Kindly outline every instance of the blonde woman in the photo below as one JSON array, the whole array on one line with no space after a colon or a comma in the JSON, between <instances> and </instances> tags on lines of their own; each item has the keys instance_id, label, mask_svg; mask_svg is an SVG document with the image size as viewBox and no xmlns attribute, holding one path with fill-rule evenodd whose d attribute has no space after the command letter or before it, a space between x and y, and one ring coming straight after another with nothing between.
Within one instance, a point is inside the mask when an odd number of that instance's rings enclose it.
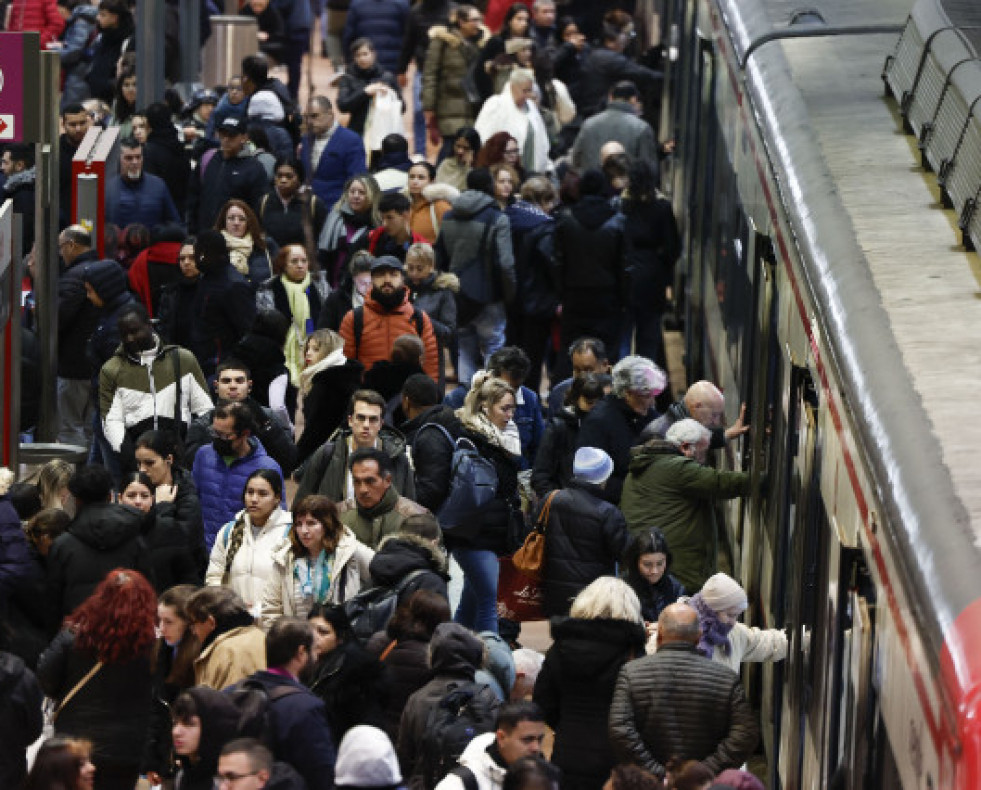
<instances>
[{"instance_id":1,"label":"blonde woman","mask_svg":"<svg viewBox=\"0 0 981 790\"><path fill-rule=\"evenodd\" d=\"M73 466L65 460L54 459L44 464L39 473L38 486L42 509L55 508L64 510L70 509L69 502L71 495L68 489L68 482L73 473Z\"/></svg>"},{"instance_id":2,"label":"blonde woman","mask_svg":"<svg viewBox=\"0 0 981 790\"><path fill-rule=\"evenodd\" d=\"M336 506L328 497L309 494L295 505L288 543L276 552L273 558L273 571L266 583L262 597L260 624L266 630L280 616L306 618L315 605L340 604L372 584L368 566L375 552L355 539L354 533L339 521Z\"/></svg>"},{"instance_id":3,"label":"blonde woman","mask_svg":"<svg viewBox=\"0 0 981 790\"><path fill-rule=\"evenodd\" d=\"M337 332L327 329L319 329L307 338L304 357L306 366L301 375L302 410L305 429L297 442L298 462L301 463L320 447L344 422L351 396L360 386L364 370L364 365L356 360L348 360L343 353L343 340Z\"/></svg>"},{"instance_id":4,"label":"blonde woman","mask_svg":"<svg viewBox=\"0 0 981 790\"><path fill-rule=\"evenodd\" d=\"M332 288L337 287L348 261L356 252L367 248L369 232L382 223L376 208L379 192L377 184L372 176L364 174L349 179L345 184L342 196L329 214L319 238L318 246L328 282Z\"/></svg>"}]
</instances>

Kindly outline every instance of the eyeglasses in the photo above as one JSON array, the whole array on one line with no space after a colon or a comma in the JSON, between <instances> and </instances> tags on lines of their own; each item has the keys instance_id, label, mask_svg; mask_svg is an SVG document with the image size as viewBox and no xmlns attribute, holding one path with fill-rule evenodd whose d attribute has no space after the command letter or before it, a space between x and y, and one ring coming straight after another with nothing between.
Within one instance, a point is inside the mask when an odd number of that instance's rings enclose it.
<instances>
[{"instance_id":1,"label":"eyeglasses","mask_svg":"<svg viewBox=\"0 0 981 790\"><path fill-rule=\"evenodd\" d=\"M518 155L521 151L517 148L508 148L506 149L505 149L504 153L508 155Z\"/></svg>"},{"instance_id":2,"label":"eyeglasses","mask_svg":"<svg viewBox=\"0 0 981 790\"><path fill-rule=\"evenodd\" d=\"M218 774L213 777L214 787L217 788L221 787L227 784L232 785L236 783L242 779L257 775L259 771L255 771L247 773L241 774L232 773Z\"/></svg>"}]
</instances>

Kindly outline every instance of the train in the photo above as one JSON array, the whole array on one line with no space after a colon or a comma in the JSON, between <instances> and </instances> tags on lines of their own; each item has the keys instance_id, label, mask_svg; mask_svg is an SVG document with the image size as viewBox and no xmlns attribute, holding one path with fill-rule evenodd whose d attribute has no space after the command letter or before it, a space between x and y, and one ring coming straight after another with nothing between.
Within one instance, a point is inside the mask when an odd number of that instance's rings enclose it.
<instances>
[{"instance_id":1,"label":"train","mask_svg":"<svg viewBox=\"0 0 981 790\"><path fill-rule=\"evenodd\" d=\"M981 80L979 4L962 0L807 0L665 0L662 28L678 49L666 68L659 136L675 140L674 154L662 172L663 189L673 204L685 242L675 293L685 325L684 355L689 379L707 378L721 385L730 421L745 402L753 433L725 451L722 466L752 471L754 494L720 509L734 568L750 597L749 624L787 629L791 644L787 660L746 671L746 687L760 709L770 788L942 788L981 789L981 465L976 462L981 426L975 416L981 391L981 265L972 247L981 225Z\"/></svg>"}]
</instances>

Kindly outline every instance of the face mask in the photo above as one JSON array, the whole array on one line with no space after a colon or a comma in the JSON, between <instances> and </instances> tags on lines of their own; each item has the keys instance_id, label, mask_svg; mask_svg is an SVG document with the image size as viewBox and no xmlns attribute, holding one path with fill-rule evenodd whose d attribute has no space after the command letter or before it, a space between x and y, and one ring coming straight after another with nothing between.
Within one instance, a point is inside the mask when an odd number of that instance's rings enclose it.
<instances>
[{"instance_id":1,"label":"face mask","mask_svg":"<svg viewBox=\"0 0 981 790\"><path fill-rule=\"evenodd\" d=\"M234 456L236 453L233 447L233 442L234 441L217 437L212 440L212 445L216 452L221 456Z\"/></svg>"}]
</instances>

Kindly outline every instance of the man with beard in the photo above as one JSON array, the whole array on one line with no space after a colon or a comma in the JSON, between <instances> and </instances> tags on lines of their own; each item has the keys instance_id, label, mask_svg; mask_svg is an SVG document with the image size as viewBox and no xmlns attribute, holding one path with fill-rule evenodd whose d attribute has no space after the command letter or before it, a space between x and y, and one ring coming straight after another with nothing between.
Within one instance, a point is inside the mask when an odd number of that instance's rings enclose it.
<instances>
[{"instance_id":1,"label":"man with beard","mask_svg":"<svg viewBox=\"0 0 981 790\"><path fill-rule=\"evenodd\" d=\"M422 340L425 350L421 366L434 381L438 381L438 346L429 316L412 305L404 281L404 264L395 257L384 255L374 260L371 267L372 288L363 306L349 311L343 319L339 330L344 342L344 355L363 363L367 373L376 362L390 358L395 340L404 334L415 334Z\"/></svg>"},{"instance_id":2,"label":"man with beard","mask_svg":"<svg viewBox=\"0 0 981 790\"><path fill-rule=\"evenodd\" d=\"M69 103L62 109L61 120L64 131L59 138L59 228L65 228L71 221L71 200L73 183L72 174L72 161L76 152L92 123L92 119L81 103Z\"/></svg>"},{"instance_id":3,"label":"man with beard","mask_svg":"<svg viewBox=\"0 0 981 790\"><path fill-rule=\"evenodd\" d=\"M120 175L109 181L106 190L106 220L121 228L136 223L152 228L168 222L181 223L181 219L164 180L143 170L143 145L132 136L121 141Z\"/></svg>"},{"instance_id":4,"label":"man with beard","mask_svg":"<svg viewBox=\"0 0 981 790\"><path fill-rule=\"evenodd\" d=\"M153 331L147 312L142 305L135 304L119 313L117 324L121 343L115 353L102 368L99 375L99 403L105 435L114 452L120 453L124 469L134 468L133 443L144 431L166 429L183 436L193 418L211 410L212 404L208 396L204 376L192 352L174 345L165 345Z\"/></svg>"}]
</instances>

